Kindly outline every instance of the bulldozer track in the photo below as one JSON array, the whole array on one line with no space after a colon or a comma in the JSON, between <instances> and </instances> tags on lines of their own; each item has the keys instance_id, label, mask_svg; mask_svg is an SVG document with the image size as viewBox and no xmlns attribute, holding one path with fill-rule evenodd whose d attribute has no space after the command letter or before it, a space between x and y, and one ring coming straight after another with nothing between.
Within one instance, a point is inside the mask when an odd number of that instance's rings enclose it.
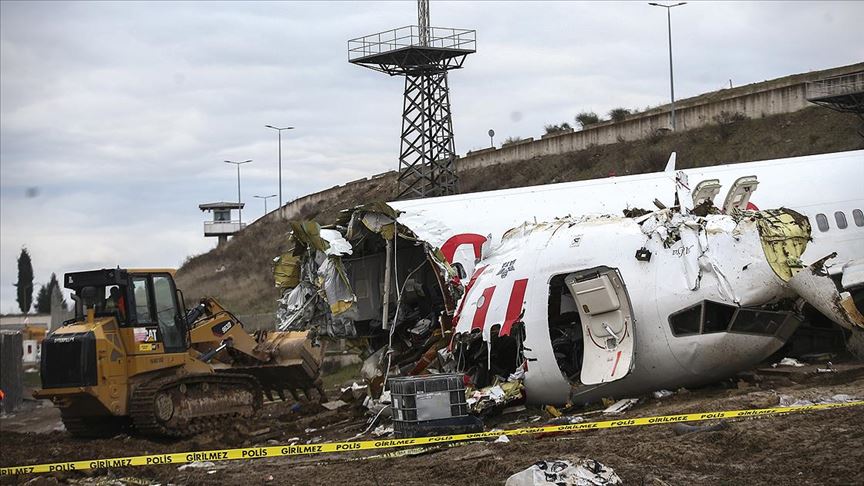
<instances>
[{"instance_id":1,"label":"bulldozer track","mask_svg":"<svg viewBox=\"0 0 864 486\"><path fill-rule=\"evenodd\" d=\"M254 376L239 374L203 374L180 377L169 377L153 379L137 387L132 394L129 406L129 413L136 431L145 435L180 437L186 437L217 428L224 428L229 419L251 417L263 407L263 397L260 385Z\"/></svg>"}]
</instances>

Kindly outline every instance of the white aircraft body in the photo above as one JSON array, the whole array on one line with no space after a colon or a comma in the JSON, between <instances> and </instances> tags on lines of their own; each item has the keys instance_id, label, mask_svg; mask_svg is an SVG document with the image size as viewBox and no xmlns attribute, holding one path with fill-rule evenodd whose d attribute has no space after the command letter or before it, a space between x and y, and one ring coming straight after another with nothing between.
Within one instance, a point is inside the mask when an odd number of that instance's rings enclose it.
<instances>
[{"instance_id":1,"label":"white aircraft body","mask_svg":"<svg viewBox=\"0 0 864 486\"><path fill-rule=\"evenodd\" d=\"M462 361L481 355L487 369L497 368L498 375L524 365L528 400L537 403L561 403L632 394L709 382L751 367L781 347L800 323L789 301L800 297L850 330L864 325L850 293L864 291L864 193L859 186L864 177L864 151L848 152L674 171L674 156L665 172L389 203L403 213L397 220L466 270L467 291L458 305L453 349ZM804 251L787 259L768 256L769 236L760 234L756 217L743 217L732 208L791 208L815 223ZM700 217L689 213L693 206L716 195L727 187L727 197L716 205L728 213ZM621 217L623 209L653 208L655 198L670 208L635 218ZM814 267L799 270L777 267L798 262ZM809 224L798 219L788 227L809 230Z\"/></svg>"},{"instance_id":2,"label":"white aircraft body","mask_svg":"<svg viewBox=\"0 0 864 486\"><path fill-rule=\"evenodd\" d=\"M654 209L654 199L671 207L676 190L674 170L664 172L634 175L431 198L389 202L390 206L403 212L398 221L411 229L422 239L453 257L452 263L461 263L469 276L484 240L495 245L506 231L525 222L543 222L567 216L600 215L621 215L626 208ZM749 203L759 208L791 208L807 216L814 225L813 240L803 258L812 262L833 252L839 253L831 268L836 274L844 263L864 256L864 191L861 186L864 176L864 150L852 151L683 170L695 191L699 182L715 180L723 194L736 194L735 182L744 177L755 176L759 186L741 186L744 207ZM726 201L717 200L716 205L722 208Z\"/></svg>"}]
</instances>

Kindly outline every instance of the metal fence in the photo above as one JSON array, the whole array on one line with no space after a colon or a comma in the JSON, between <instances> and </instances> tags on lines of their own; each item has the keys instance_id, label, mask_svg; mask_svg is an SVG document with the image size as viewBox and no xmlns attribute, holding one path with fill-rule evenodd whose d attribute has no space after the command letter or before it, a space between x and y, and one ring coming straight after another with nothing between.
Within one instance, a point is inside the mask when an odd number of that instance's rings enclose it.
<instances>
[{"instance_id":1,"label":"metal fence","mask_svg":"<svg viewBox=\"0 0 864 486\"><path fill-rule=\"evenodd\" d=\"M834 77L806 83L806 97L808 100L864 93L864 71L847 75Z\"/></svg>"}]
</instances>

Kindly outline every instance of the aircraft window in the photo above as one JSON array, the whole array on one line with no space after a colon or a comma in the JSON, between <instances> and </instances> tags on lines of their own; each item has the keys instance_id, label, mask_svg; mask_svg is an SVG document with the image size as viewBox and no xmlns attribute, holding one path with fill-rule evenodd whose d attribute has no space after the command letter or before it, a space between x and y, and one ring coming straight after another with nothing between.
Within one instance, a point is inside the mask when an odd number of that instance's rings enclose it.
<instances>
[{"instance_id":1,"label":"aircraft window","mask_svg":"<svg viewBox=\"0 0 864 486\"><path fill-rule=\"evenodd\" d=\"M720 332L725 332L728 328L733 318L737 308L733 306L705 300L704 305L705 309L704 312L702 334Z\"/></svg>"},{"instance_id":2,"label":"aircraft window","mask_svg":"<svg viewBox=\"0 0 864 486\"><path fill-rule=\"evenodd\" d=\"M700 333L702 309L702 304L697 305L670 315L669 320L674 336L679 336L696 335Z\"/></svg>"},{"instance_id":3,"label":"aircraft window","mask_svg":"<svg viewBox=\"0 0 864 486\"><path fill-rule=\"evenodd\" d=\"M834 213L836 223L839 229L844 229L848 226L847 221L845 214L841 211L838 211Z\"/></svg>"},{"instance_id":4,"label":"aircraft window","mask_svg":"<svg viewBox=\"0 0 864 486\"><path fill-rule=\"evenodd\" d=\"M786 316L786 314L768 311L753 310L747 309L740 309L730 329L733 332L751 333L773 335L778 331Z\"/></svg>"},{"instance_id":5,"label":"aircraft window","mask_svg":"<svg viewBox=\"0 0 864 486\"><path fill-rule=\"evenodd\" d=\"M816 220L818 229L822 232L824 232L828 231L829 227L827 218L824 214L820 213L816 215Z\"/></svg>"},{"instance_id":6,"label":"aircraft window","mask_svg":"<svg viewBox=\"0 0 864 486\"><path fill-rule=\"evenodd\" d=\"M860 227L864 226L864 211L863 213L861 209L856 209L852 211L853 219L856 226Z\"/></svg>"}]
</instances>

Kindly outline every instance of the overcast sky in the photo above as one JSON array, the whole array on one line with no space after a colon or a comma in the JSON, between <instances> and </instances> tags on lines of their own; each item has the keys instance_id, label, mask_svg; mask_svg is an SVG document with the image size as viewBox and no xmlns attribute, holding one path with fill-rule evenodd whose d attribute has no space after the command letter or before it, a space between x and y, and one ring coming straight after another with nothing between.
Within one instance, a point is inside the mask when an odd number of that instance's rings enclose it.
<instances>
[{"instance_id":1,"label":"overcast sky","mask_svg":"<svg viewBox=\"0 0 864 486\"><path fill-rule=\"evenodd\" d=\"M277 136L263 125L296 125L283 140L284 188L285 200L397 167L403 81L347 63L347 39L416 22L416 2L118 3L0 2L0 312L15 312L16 258L24 245L31 251L37 284L45 283L53 272L120 266L179 266L187 256L208 251L216 239L204 239L198 203L236 199L236 170L222 160L255 160L243 168L244 221L262 216L263 202L250 196L277 194ZM643 108L668 101L668 73L665 11L645 3L431 2L431 25L477 29L477 52L449 78L457 152L488 146L487 129L495 128L497 144L508 136L537 137L546 123L568 121L584 109L604 114L614 107ZM713 3L693 2L672 10L676 94L681 98L724 87L864 61L864 2Z\"/></svg>"}]
</instances>

